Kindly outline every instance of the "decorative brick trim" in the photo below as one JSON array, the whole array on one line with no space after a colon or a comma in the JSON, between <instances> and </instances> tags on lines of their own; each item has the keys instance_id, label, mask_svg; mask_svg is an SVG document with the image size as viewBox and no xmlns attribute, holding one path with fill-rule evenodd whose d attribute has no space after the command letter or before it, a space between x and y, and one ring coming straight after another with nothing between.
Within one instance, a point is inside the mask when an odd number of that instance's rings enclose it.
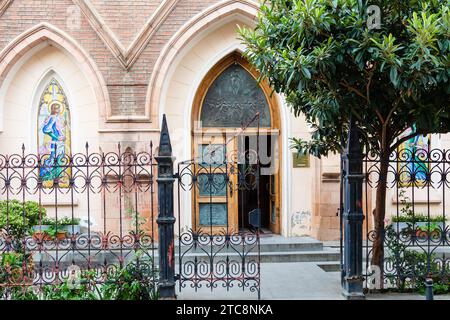
<instances>
[{"instance_id":1,"label":"decorative brick trim","mask_svg":"<svg viewBox=\"0 0 450 320\"><path fill-rule=\"evenodd\" d=\"M179 0L163 0L158 7L148 20L136 37L127 49L123 45L112 30L107 25L92 3L88 0L71 0L77 5L78 5L92 27L118 60L124 68L128 70L132 66L146 46L148 42L176 5Z\"/></svg>"},{"instance_id":2,"label":"decorative brick trim","mask_svg":"<svg viewBox=\"0 0 450 320\"><path fill-rule=\"evenodd\" d=\"M43 42L48 42L70 55L76 60L78 65L90 83L95 93L97 102L99 109L99 117L101 121L105 121L111 112L108 91L104 80L100 71L95 63L79 44L63 31L46 22L43 22L29 29L18 36L9 43L0 53L0 88L3 83L8 73L16 62L29 50Z\"/></svg>"},{"instance_id":3,"label":"decorative brick trim","mask_svg":"<svg viewBox=\"0 0 450 320\"><path fill-rule=\"evenodd\" d=\"M0 16L4 15L3 14L11 3L14 1L12 0L3 0L0 4Z\"/></svg>"},{"instance_id":4,"label":"decorative brick trim","mask_svg":"<svg viewBox=\"0 0 450 320\"><path fill-rule=\"evenodd\" d=\"M151 112L157 112L160 102L162 88L170 67L178 54L199 32L211 26L211 24L231 15L238 14L254 20L257 15L259 8L259 4L253 1L247 0L224 0L206 9L195 16L185 24L177 32L169 41L160 52L159 57L155 64L151 77L147 92L145 106L145 115L150 118Z\"/></svg>"}]
</instances>

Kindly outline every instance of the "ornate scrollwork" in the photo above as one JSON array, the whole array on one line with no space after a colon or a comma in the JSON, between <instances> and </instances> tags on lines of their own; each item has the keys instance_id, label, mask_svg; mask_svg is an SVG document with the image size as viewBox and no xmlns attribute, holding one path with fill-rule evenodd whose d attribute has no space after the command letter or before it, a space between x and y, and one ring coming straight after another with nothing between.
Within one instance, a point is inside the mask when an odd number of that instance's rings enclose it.
<instances>
[{"instance_id":1,"label":"ornate scrollwork","mask_svg":"<svg viewBox=\"0 0 450 320\"><path fill-rule=\"evenodd\" d=\"M432 195L438 195L444 199L449 188L450 152L447 150L415 148L399 149L390 154L387 179L384 183L395 201L391 202L397 207L392 215L393 221L387 221L382 237L384 244L384 264L381 271L382 284L384 288L416 288L424 283L426 277L432 277L435 282L442 281L448 281L450 274L450 258L448 254L450 250L450 230L445 203L433 203ZM366 190L375 189L383 182L380 178L380 157L376 152L368 151L363 161L366 180ZM372 250L372 243L377 237L376 231L370 229L370 223L366 222L366 272L365 277L368 288L374 280L374 272L371 268ZM371 214L366 211L366 220L371 219ZM418 200L418 193L427 198ZM409 194L406 198L401 194Z\"/></svg>"},{"instance_id":2,"label":"ornate scrollwork","mask_svg":"<svg viewBox=\"0 0 450 320\"><path fill-rule=\"evenodd\" d=\"M101 199L106 202L106 196L110 194L121 196L128 193L134 198L148 196L150 204L145 209L150 213L153 224L154 208L153 203L156 166L151 145L150 152L121 152L120 145L117 152L109 152L91 153L87 144L85 152L72 155L67 154L54 163L57 172L69 180L63 183L57 176L50 185L42 182L40 172L48 155L26 154L24 149L22 154L0 155L0 194L3 205L0 211L2 217L0 224L0 298L10 298L17 288L40 288L44 286L61 283L69 278L73 266L80 268L81 272L92 272L94 283L103 283L106 274L137 261L141 268L156 270L155 255L157 248L153 226L147 230L140 226L137 213L127 216L124 207L117 208L118 212L110 213L106 206L102 207L102 222L95 227L86 227L83 231L71 229L62 237L55 235L51 236L43 231L32 230L33 224L21 234L17 232L18 221L11 219L11 201L17 201L25 207L26 200L34 200L42 209L45 205L40 201L44 196L55 201L49 205L58 209L59 197L65 197L70 201L66 206L73 209L77 205L74 201L75 195L90 204ZM110 231L105 222L111 217L118 222L119 227ZM62 217L55 216L55 225L61 228L58 224ZM88 223L94 214L87 211ZM38 217L39 225L42 221L42 217Z\"/></svg>"}]
</instances>

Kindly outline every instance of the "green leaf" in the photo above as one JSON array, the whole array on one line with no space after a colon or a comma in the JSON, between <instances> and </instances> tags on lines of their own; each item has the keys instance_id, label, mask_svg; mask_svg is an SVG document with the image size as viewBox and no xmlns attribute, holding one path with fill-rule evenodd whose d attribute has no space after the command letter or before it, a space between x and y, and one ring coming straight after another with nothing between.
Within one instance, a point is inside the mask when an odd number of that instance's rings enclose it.
<instances>
[{"instance_id":1,"label":"green leaf","mask_svg":"<svg viewBox=\"0 0 450 320\"><path fill-rule=\"evenodd\" d=\"M301 69L302 73L307 79L311 79L311 74L309 70L309 69L304 66L302 66Z\"/></svg>"},{"instance_id":2,"label":"green leaf","mask_svg":"<svg viewBox=\"0 0 450 320\"><path fill-rule=\"evenodd\" d=\"M398 81L399 81L397 68L393 66L392 68L391 66L390 73L390 79L393 84L397 87L398 85Z\"/></svg>"}]
</instances>

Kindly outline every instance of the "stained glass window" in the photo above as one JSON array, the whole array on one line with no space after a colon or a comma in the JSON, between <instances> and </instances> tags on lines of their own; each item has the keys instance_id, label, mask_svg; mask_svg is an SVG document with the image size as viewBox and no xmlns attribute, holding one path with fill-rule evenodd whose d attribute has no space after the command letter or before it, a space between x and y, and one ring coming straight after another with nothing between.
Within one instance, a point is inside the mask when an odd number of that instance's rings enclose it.
<instances>
[{"instance_id":1,"label":"stained glass window","mask_svg":"<svg viewBox=\"0 0 450 320\"><path fill-rule=\"evenodd\" d=\"M222 144L202 144L198 146L200 147L199 152L201 157L200 162L202 165L209 166L219 166L225 164L226 160L226 145Z\"/></svg>"},{"instance_id":2,"label":"stained glass window","mask_svg":"<svg viewBox=\"0 0 450 320\"><path fill-rule=\"evenodd\" d=\"M227 221L227 203L200 203L199 206L200 226L220 226L226 225Z\"/></svg>"},{"instance_id":3,"label":"stained glass window","mask_svg":"<svg viewBox=\"0 0 450 320\"><path fill-rule=\"evenodd\" d=\"M226 174L222 174L214 173L204 174L202 173L198 175L199 195L202 196L215 196L213 197L222 196L226 196L227 187L226 178Z\"/></svg>"},{"instance_id":4,"label":"stained glass window","mask_svg":"<svg viewBox=\"0 0 450 320\"><path fill-rule=\"evenodd\" d=\"M39 175L42 180L44 187L52 187L55 181L58 181L59 187L67 187L69 183L70 171L68 167L68 159L71 155L71 132L70 111L66 96L61 86L56 79L52 78L46 86L40 98L38 116L38 153L42 160Z\"/></svg>"},{"instance_id":5,"label":"stained glass window","mask_svg":"<svg viewBox=\"0 0 450 320\"><path fill-rule=\"evenodd\" d=\"M402 163L398 168L400 176L400 187L407 187L412 185L421 186L425 184L429 170L427 162L428 157L428 153L430 150L430 145L431 135L418 135L407 140L400 145L398 149L398 157ZM414 127L405 131L405 133L401 136L407 136L414 132L415 128ZM407 164L403 166L403 161Z\"/></svg>"},{"instance_id":6,"label":"stained glass window","mask_svg":"<svg viewBox=\"0 0 450 320\"><path fill-rule=\"evenodd\" d=\"M208 90L203 103L201 111L201 115L202 127L239 127L248 123L259 111L260 115L260 127L270 127L271 121L268 103L263 91L257 82L243 67L238 64L233 64L223 71L214 81ZM256 127L258 123L255 119L249 126Z\"/></svg>"}]
</instances>

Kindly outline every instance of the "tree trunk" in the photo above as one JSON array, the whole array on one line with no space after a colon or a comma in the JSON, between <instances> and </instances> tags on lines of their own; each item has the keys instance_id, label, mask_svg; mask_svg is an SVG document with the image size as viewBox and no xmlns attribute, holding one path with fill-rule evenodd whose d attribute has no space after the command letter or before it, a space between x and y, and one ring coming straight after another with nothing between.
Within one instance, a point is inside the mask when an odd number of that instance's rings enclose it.
<instances>
[{"instance_id":1,"label":"tree trunk","mask_svg":"<svg viewBox=\"0 0 450 320\"><path fill-rule=\"evenodd\" d=\"M374 218L374 232L371 265L379 268L380 272L380 283L382 289L383 287L384 253L384 223L386 208L387 177L389 165L389 153L382 152L380 156L380 164L379 179L376 194L376 206L373 212Z\"/></svg>"}]
</instances>

